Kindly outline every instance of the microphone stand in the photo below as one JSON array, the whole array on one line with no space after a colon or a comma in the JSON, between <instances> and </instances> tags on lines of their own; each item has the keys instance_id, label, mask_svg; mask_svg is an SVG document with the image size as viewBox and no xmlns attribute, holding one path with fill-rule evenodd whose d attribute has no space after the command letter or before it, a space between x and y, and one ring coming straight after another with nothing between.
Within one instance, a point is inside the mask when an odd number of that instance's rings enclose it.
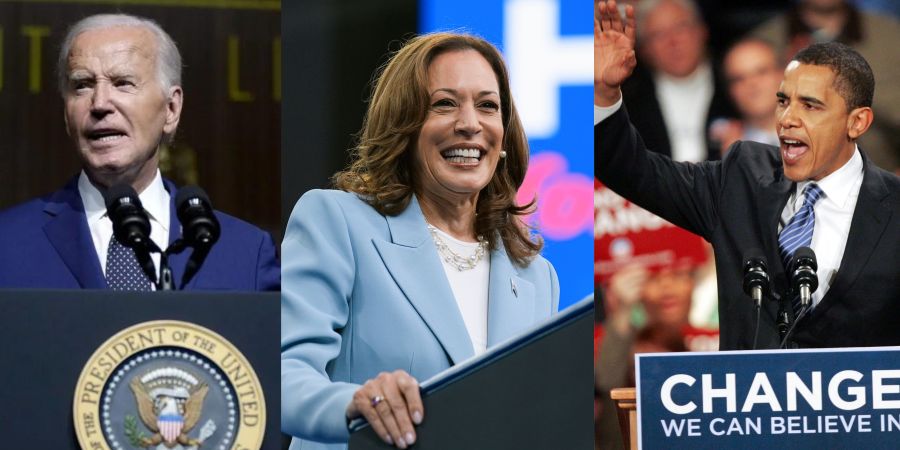
<instances>
[{"instance_id":1,"label":"microphone stand","mask_svg":"<svg viewBox=\"0 0 900 450\"><path fill-rule=\"evenodd\" d=\"M794 331L796 326L805 316L810 310L810 305L801 305L801 310L783 338L780 347L781 349L785 349L788 342Z\"/></svg>"},{"instance_id":2,"label":"microphone stand","mask_svg":"<svg viewBox=\"0 0 900 450\"><path fill-rule=\"evenodd\" d=\"M185 287L196 274L209 252L209 247L198 246L194 246L194 249L185 265L185 269L179 289L183 290ZM169 247L163 254L161 261L164 261L168 255L176 254L180 253L190 246L184 239L180 238L172 243ZM171 285L170 289L174 289L174 278L170 270L168 270L169 278Z\"/></svg>"},{"instance_id":3,"label":"microphone stand","mask_svg":"<svg viewBox=\"0 0 900 450\"><path fill-rule=\"evenodd\" d=\"M777 326L782 344L779 348L784 348L784 342L786 342L788 330L792 328L789 314L786 306L787 300L786 301L787 296L782 296L779 300L779 309L777 319Z\"/></svg>"},{"instance_id":4,"label":"microphone stand","mask_svg":"<svg viewBox=\"0 0 900 450\"><path fill-rule=\"evenodd\" d=\"M153 282L156 287L157 291L170 291L175 290L172 271L168 263L168 251L162 251L152 240L148 239L143 246L135 247L135 255L147 276ZM151 252L160 254L160 269L158 278L154 268L153 263L150 257Z\"/></svg>"},{"instance_id":5,"label":"microphone stand","mask_svg":"<svg viewBox=\"0 0 900 450\"><path fill-rule=\"evenodd\" d=\"M170 291L175 290L175 288L172 271L167 259L168 254L166 250L160 253L160 278L156 289L163 291Z\"/></svg>"}]
</instances>

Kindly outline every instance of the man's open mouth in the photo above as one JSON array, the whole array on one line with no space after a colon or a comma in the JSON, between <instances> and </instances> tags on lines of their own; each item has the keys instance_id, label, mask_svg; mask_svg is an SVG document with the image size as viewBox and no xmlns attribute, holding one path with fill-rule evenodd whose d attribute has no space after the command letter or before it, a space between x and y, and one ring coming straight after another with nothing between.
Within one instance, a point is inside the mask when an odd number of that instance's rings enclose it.
<instances>
[{"instance_id":1,"label":"man's open mouth","mask_svg":"<svg viewBox=\"0 0 900 450\"><path fill-rule=\"evenodd\" d=\"M99 130L94 130L87 133L86 136L89 140L93 142L104 143L110 143L115 141L121 138L126 137L126 134L120 131L111 129L97 129Z\"/></svg>"},{"instance_id":2,"label":"man's open mouth","mask_svg":"<svg viewBox=\"0 0 900 450\"><path fill-rule=\"evenodd\" d=\"M804 155L809 149L809 145L800 140L791 138L780 137L782 155L785 161L790 162L796 161Z\"/></svg>"}]
</instances>

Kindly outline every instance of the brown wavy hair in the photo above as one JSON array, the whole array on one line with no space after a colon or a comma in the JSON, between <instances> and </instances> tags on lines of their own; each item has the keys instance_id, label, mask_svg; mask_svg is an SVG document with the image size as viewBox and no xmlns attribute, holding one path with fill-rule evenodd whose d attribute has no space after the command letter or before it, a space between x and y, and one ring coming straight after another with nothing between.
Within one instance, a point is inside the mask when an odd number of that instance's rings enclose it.
<instances>
[{"instance_id":1,"label":"brown wavy hair","mask_svg":"<svg viewBox=\"0 0 900 450\"><path fill-rule=\"evenodd\" d=\"M486 237L490 251L496 249L500 238L509 257L524 268L544 245L539 236L532 236L531 228L519 218L533 211L534 200L525 205L515 204L516 191L522 183L527 170L529 151L525 133L511 96L507 68L498 50L490 43L479 37L465 34L441 32L421 35L410 39L375 73L374 88L356 146L351 152L351 162L346 169L335 174L332 181L337 189L356 193L383 215L397 215L407 208L418 183L413 161L414 146L428 111L427 72L432 61L440 54L453 51L474 50L483 56L493 69L499 84L504 134L502 147L508 154L501 159L489 184L480 191L476 208L475 234Z\"/></svg>"}]
</instances>

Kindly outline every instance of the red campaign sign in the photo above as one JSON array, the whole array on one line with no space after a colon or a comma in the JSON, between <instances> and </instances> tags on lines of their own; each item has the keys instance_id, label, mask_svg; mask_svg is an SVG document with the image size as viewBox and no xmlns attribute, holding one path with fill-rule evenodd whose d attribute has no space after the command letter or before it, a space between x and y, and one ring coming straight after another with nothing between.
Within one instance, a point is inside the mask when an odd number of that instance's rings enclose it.
<instances>
[{"instance_id":1,"label":"red campaign sign","mask_svg":"<svg viewBox=\"0 0 900 450\"><path fill-rule=\"evenodd\" d=\"M704 263L707 258L704 240L700 237L674 225L633 204L595 180L594 222L595 262L594 270L595 284L606 284L611 275L625 266L632 263L643 264L652 271L675 264L686 264L697 266Z\"/></svg>"}]
</instances>

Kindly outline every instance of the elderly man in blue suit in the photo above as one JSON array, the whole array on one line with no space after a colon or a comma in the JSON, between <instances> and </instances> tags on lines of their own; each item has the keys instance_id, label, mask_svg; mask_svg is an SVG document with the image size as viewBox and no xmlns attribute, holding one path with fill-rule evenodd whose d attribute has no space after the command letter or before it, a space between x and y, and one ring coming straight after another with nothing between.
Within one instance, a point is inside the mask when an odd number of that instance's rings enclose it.
<instances>
[{"instance_id":1,"label":"elderly man in blue suit","mask_svg":"<svg viewBox=\"0 0 900 450\"><path fill-rule=\"evenodd\" d=\"M173 138L179 121L183 100L180 53L171 38L154 21L121 14L92 16L79 21L70 30L63 43L58 62L60 91L64 100L67 131L81 159L83 171L59 191L0 212L0 287L31 288L83 288L133 290L152 290L151 279L139 267L133 250L115 238L102 194L112 186L126 183L135 189L151 223L150 239L163 250L182 233L175 211L176 186L161 177L158 167L160 146ZM257 227L216 211L222 235L185 289L279 290L280 270L272 238ZM193 251L188 250L168 258L176 282L181 280ZM159 254L154 254L154 267L159 267Z\"/></svg>"}]
</instances>

